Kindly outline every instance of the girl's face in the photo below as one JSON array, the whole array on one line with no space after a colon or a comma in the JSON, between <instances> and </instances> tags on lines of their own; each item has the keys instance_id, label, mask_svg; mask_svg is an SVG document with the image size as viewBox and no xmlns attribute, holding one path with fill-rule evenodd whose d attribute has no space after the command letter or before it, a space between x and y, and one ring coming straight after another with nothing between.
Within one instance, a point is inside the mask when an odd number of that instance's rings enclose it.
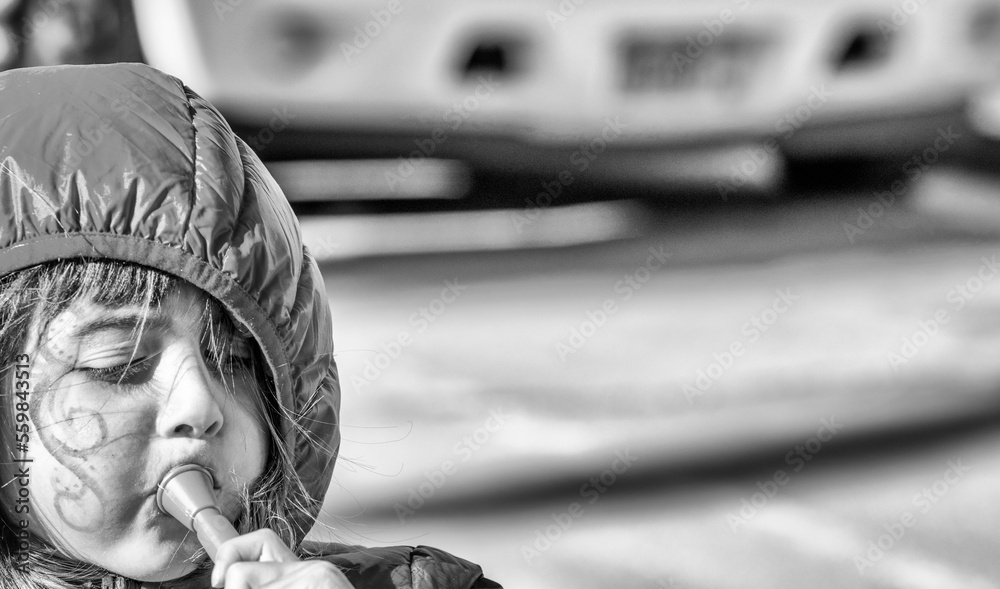
<instances>
[{"instance_id":1,"label":"girl's face","mask_svg":"<svg viewBox=\"0 0 1000 589\"><path fill-rule=\"evenodd\" d=\"M250 341L231 333L220 342L222 374L208 344L210 326L203 316L205 295L187 284L143 318L142 307L107 308L92 302L78 302L51 321L45 334L29 343L31 391L30 412L33 428L27 455L30 462L30 532L41 535L71 557L138 580L155 581L177 578L196 568L190 558L200 547L193 533L156 508L157 482L174 466L185 463L199 463L214 473L222 512L232 521L241 513L240 495L265 469L268 438L258 416L259 386L250 367Z\"/></svg>"}]
</instances>

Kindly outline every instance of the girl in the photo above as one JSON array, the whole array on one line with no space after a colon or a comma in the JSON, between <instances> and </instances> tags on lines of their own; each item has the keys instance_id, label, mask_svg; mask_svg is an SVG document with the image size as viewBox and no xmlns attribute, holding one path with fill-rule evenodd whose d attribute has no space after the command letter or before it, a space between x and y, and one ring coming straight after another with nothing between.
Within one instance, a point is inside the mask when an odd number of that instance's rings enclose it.
<instances>
[{"instance_id":1,"label":"girl","mask_svg":"<svg viewBox=\"0 0 1000 589\"><path fill-rule=\"evenodd\" d=\"M339 447L339 380L333 353L331 318L321 275L301 242L297 222L286 200L255 155L232 132L216 110L179 81L144 65L119 64L14 70L0 74L0 458L0 588L163 587L189 588L496 587L476 565L429 547L366 548L303 542L321 507ZM221 510L243 535L222 545L213 565L189 530L156 508L157 483L170 468L191 462L212 471Z\"/></svg>"}]
</instances>

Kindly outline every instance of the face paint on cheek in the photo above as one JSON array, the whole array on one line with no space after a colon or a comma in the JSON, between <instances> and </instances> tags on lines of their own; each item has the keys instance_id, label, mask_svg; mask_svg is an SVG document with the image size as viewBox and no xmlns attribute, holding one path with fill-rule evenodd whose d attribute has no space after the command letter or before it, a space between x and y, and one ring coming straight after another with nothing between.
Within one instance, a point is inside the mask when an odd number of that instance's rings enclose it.
<instances>
[{"instance_id":1,"label":"face paint on cheek","mask_svg":"<svg viewBox=\"0 0 1000 589\"><path fill-rule=\"evenodd\" d=\"M79 323L79 319L73 311L67 310L53 319L46 330L45 342L39 346L40 355L47 361L56 364L72 365L77 359L79 352L79 342L68 337L60 337L72 332Z\"/></svg>"},{"instance_id":2,"label":"face paint on cheek","mask_svg":"<svg viewBox=\"0 0 1000 589\"><path fill-rule=\"evenodd\" d=\"M108 429L104 416L98 412L66 402L62 395L50 388L41 395L40 402L32 403L31 418L35 424L38 438L47 451L63 466L64 470L54 472L50 483L54 491L52 506L64 524L79 532L92 532L101 528L106 520L105 511L107 501L97 480L95 466L89 463L90 457L108 443Z\"/></svg>"}]
</instances>

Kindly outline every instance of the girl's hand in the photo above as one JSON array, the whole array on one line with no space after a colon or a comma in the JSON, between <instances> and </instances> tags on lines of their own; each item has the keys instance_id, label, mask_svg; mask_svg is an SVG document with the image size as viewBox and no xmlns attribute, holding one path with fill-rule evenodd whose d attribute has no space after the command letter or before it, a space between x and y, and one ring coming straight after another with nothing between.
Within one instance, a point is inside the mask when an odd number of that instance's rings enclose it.
<instances>
[{"instance_id":1,"label":"girl's hand","mask_svg":"<svg viewBox=\"0 0 1000 589\"><path fill-rule=\"evenodd\" d=\"M226 541L219 547L211 579L213 587L232 589L354 589L344 575L333 563L317 560L300 561L271 529L263 529Z\"/></svg>"}]
</instances>

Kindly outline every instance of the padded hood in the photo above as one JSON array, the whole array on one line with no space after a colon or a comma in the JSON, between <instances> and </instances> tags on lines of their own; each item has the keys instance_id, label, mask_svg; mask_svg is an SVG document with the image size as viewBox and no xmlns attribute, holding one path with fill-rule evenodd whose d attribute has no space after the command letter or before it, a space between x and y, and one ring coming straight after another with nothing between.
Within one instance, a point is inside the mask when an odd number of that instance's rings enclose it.
<instances>
[{"instance_id":1,"label":"padded hood","mask_svg":"<svg viewBox=\"0 0 1000 589\"><path fill-rule=\"evenodd\" d=\"M122 260L149 266L191 282L219 300L257 339L274 377L280 403L296 417L298 424L282 423L284 442L292 451L313 506L308 512L292 511L301 538L314 522L328 486L339 446L340 387L333 355L332 323L322 277L302 243L298 223L284 195L254 153L233 132L216 109L175 78L139 63L21 69L0 73L0 275L48 261L82 257Z\"/></svg>"}]
</instances>

